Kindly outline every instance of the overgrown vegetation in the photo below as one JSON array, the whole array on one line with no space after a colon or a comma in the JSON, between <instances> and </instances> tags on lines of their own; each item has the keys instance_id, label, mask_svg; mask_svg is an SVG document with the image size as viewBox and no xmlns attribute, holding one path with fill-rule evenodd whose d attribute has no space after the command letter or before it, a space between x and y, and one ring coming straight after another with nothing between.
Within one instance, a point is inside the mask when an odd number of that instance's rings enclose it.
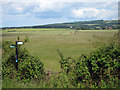
<instances>
[{"instance_id":1,"label":"overgrown vegetation","mask_svg":"<svg viewBox=\"0 0 120 90\"><path fill-rule=\"evenodd\" d=\"M44 70L43 66L44 66L42 62L37 58L33 57L34 56L29 55L28 51L26 49L22 49L19 45L18 50L18 70L16 70L15 54L15 49L11 48L10 49L10 45L13 45L13 43L9 41L5 41L7 42L3 42L2 47L3 51L2 68L3 66L2 71L3 81L5 78L14 79L15 79L19 81L21 80L27 82L25 81L30 81L32 79L38 79L42 78L44 74Z\"/></svg>"},{"instance_id":2,"label":"overgrown vegetation","mask_svg":"<svg viewBox=\"0 0 120 90\"><path fill-rule=\"evenodd\" d=\"M60 57L60 59L59 61L61 66L61 70L62 71L58 72L45 71L43 67L43 63L38 59L30 55L29 54L26 49L21 49L23 48L19 47L19 59L18 61L19 65L18 72L15 68L15 60L14 56L15 54L14 49L9 48L9 46L13 43L9 41L4 42L3 45L3 71L2 73L3 77L3 81L7 79L9 80L13 79L20 83L22 83L19 81L26 82L30 81L29 82L27 85L29 86L33 84L33 82L40 86L40 88L42 87L61 88L119 88L120 86L120 49L117 44L118 36L116 33L114 37L110 39L112 41L106 45L104 43L98 47L97 48L96 50L91 52L89 55L85 55L83 54L76 60L75 60L70 57L65 57L60 50L61 49L58 49L58 53ZM37 81L38 82L35 82L33 81ZM40 82L39 81L42 81L42 83ZM39 87L38 86L34 86L37 87Z\"/></svg>"},{"instance_id":3,"label":"overgrown vegetation","mask_svg":"<svg viewBox=\"0 0 120 90\"><path fill-rule=\"evenodd\" d=\"M66 80L69 80L66 82L62 83L62 85L67 85L62 87L72 87L89 88L108 88L118 88L118 86L120 82L120 49L116 43L115 44L117 35L116 33L113 39L112 37L111 43L108 44L101 47L95 51L92 52L88 55L81 55L79 59L77 60L72 60L70 57L66 58L64 57L60 51L58 51L61 58L60 62L61 64L61 68L62 68L64 72L63 76L64 74L63 78L65 78L64 76L67 75L65 81ZM59 77L58 78L59 80Z\"/></svg>"}]
</instances>

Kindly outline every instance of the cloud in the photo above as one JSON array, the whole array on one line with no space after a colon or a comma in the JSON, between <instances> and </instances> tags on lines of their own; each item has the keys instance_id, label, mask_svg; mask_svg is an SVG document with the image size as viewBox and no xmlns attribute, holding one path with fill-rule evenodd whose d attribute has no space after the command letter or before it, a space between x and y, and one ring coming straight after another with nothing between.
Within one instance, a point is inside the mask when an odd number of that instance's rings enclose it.
<instances>
[{"instance_id":1,"label":"cloud","mask_svg":"<svg viewBox=\"0 0 120 90\"><path fill-rule=\"evenodd\" d=\"M65 3L59 2L61 3L55 2L46 2L40 1L42 2L38 1L40 2L13 2L3 3L3 13L6 14L22 14L27 12L31 13L35 14L33 13L45 12L52 11L57 12L64 8L68 6L69 5L65 5Z\"/></svg>"},{"instance_id":2,"label":"cloud","mask_svg":"<svg viewBox=\"0 0 120 90\"><path fill-rule=\"evenodd\" d=\"M9 15L20 15L20 14L22 15L28 13L35 17L40 18L60 18L64 16L64 14L69 10L67 9L66 10L64 13L65 8L66 8L70 7L69 6L69 4L66 5L66 3L59 2L61 3L53 2L55 3L51 2L38 2L40 3L33 2L35 3L29 2L24 2L26 3L20 2L21 3L13 2L9 2L11 3L7 3L3 5L4 12L3 13L4 15L8 14Z\"/></svg>"},{"instance_id":3,"label":"cloud","mask_svg":"<svg viewBox=\"0 0 120 90\"><path fill-rule=\"evenodd\" d=\"M67 6L67 5L64 4L64 3L50 2L39 2L35 8L34 7L33 12L38 12L51 11L58 11Z\"/></svg>"},{"instance_id":4,"label":"cloud","mask_svg":"<svg viewBox=\"0 0 120 90\"><path fill-rule=\"evenodd\" d=\"M88 8L83 8L81 9L73 9L72 12L74 18L90 18L103 19L107 19L114 16L117 16L117 10L115 11L104 9Z\"/></svg>"},{"instance_id":5,"label":"cloud","mask_svg":"<svg viewBox=\"0 0 120 90\"><path fill-rule=\"evenodd\" d=\"M30 15L32 14L26 13L28 14L14 15L5 15L3 18L3 20L2 27L11 26L23 26L38 25L42 25L54 23L62 23L67 21L67 22L71 21L67 18L58 18L60 19L56 18L39 18L32 16Z\"/></svg>"},{"instance_id":6,"label":"cloud","mask_svg":"<svg viewBox=\"0 0 120 90\"><path fill-rule=\"evenodd\" d=\"M108 2L104 4L103 3L103 7L105 7L109 6L113 4L113 2Z\"/></svg>"},{"instance_id":7,"label":"cloud","mask_svg":"<svg viewBox=\"0 0 120 90\"><path fill-rule=\"evenodd\" d=\"M62 2L58 2L58 0L52 0L45 1L47 0L41 0L37 2L36 1L30 2L27 1L27 0L24 2L20 1L22 2L12 2L11 0L8 2L4 2L3 5L3 22L4 26L9 25L7 26L23 25L44 24L48 23L63 22L61 21L65 22L70 21L85 20L108 19L110 20L114 18L117 18L118 14L117 13L117 3L113 3L101 2L102 3L96 2L76 2L72 2L74 0L71 0L71 2Z\"/></svg>"},{"instance_id":8,"label":"cloud","mask_svg":"<svg viewBox=\"0 0 120 90\"><path fill-rule=\"evenodd\" d=\"M3 10L4 15L5 13L8 14L20 14L25 13L28 9L33 7L35 5L33 3L29 2L7 2L9 3L4 3L2 4Z\"/></svg>"},{"instance_id":9,"label":"cloud","mask_svg":"<svg viewBox=\"0 0 120 90\"><path fill-rule=\"evenodd\" d=\"M90 18L96 16L98 14L98 10L94 8L84 8L82 9L75 10L77 9L75 9L72 11L75 18L84 18L89 17Z\"/></svg>"},{"instance_id":10,"label":"cloud","mask_svg":"<svg viewBox=\"0 0 120 90\"><path fill-rule=\"evenodd\" d=\"M14 0L14 2L111 2L111 0ZM2 0L2 2L13 2L13 0ZM119 0L112 0L112 2L119 2Z\"/></svg>"},{"instance_id":11,"label":"cloud","mask_svg":"<svg viewBox=\"0 0 120 90\"><path fill-rule=\"evenodd\" d=\"M80 4L79 0L76 0L73 2L73 0L68 1L68 0L63 1L59 0L61 1L55 0L47 0L49 1L43 0L39 0L31 1L31 2L27 0L25 2L21 2L24 0L18 1L19 0L15 0L15 2L14 2L10 0L7 0L9 1L3 3L3 10L5 13L16 14L14 13L19 14L21 14L27 12L25 11L33 13L40 12L51 11L55 11L57 12L64 8L68 7L70 5L67 3L75 3L76 1L76 3L79 2ZM114 7L116 10L116 5L114 6L113 2L109 2L103 3L104 2L99 3L101 2L98 3L94 2L91 3L87 2L82 6L84 7L88 7L90 8L91 6L95 8L96 7L103 8L104 6L104 8L108 6L109 8ZM104 4L102 5L101 3L102 3Z\"/></svg>"}]
</instances>

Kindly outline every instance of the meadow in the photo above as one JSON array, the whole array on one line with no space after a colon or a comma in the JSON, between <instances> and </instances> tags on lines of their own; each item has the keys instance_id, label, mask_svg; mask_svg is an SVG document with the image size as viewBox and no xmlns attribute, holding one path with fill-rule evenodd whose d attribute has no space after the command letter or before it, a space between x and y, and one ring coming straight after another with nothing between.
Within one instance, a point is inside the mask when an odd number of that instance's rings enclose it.
<instances>
[{"instance_id":1,"label":"meadow","mask_svg":"<svg viewBox=\"0 0 120 90\"><path fill-rule=\"evenodd\" d=\"M32 55L39 58L44 64L44 66L45 70L49 70L54 72L55 71L60 71L60 65L59 61L60 59L57 49L61 50L61 51L65 57L72 57L72 59L77 59L82 54L89 54L90 52L91 51L97 49L94 47L97 47L97 44L93 43L98 39L100 42L101 43L103 41L107 43L109 39L113 37L114 34L118 32L118 30L79 30L75 35L74 32L76 30L68 29L49 29L50 28L46 29L42 28L43 29L18 29L4 30L2 33L2 41L10 41L15 42L18 36L20 36L20 39L22 42L27 35L29 38L29 42L23 45L22 48L26 48L29 52Z\"/></svg>"}]
</instances>

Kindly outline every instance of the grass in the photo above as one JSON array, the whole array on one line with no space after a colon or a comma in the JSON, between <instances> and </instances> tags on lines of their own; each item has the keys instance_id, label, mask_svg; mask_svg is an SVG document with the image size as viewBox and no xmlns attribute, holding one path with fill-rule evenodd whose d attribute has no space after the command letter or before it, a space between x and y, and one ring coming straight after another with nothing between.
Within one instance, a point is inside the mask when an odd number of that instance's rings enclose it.
<instances>
[{"instance_id":1,"label":"grass","mask_svg":"<svg viewBox=\"0 0 120 90\"><path fill-rule=\"evenodd\" d=\"M32 32L37 31L42 31L55 30L70 30L66 28L56 28L58 29L54 28L23 28L21 29L11 29L5 30L3 31L10 32L25 32L29 31L27 32L31 31L29 32L34 31Z\"/></svg>"},{"instance_id":2,"label":"grass","mask_svg":"<svg viewBox=\"0 0 120 90\"><path fill-rule=\"evenodd\" d=\"M2 41L6 41L7 40L15 42L15 39L16 41L18 35L20 36L20 40L24 40L25 36L27 35L29 38L30 42L26 43L22 48L25 48L29 50L30 54L31 54L36 57L40 58L40 59L44 64L44 66L46 70L49 69L51 71L58 71L60 70L60 66L59 62L60 58L58 54L57 49L60 49L65 57L69 57L70 55L73 59L77 59L83 52L83 54L87 54L91 51L95 49L92 44L92 43L90 42L95 40L95 37L93 36L98 36L103 38L106 41L114 35L114 33L116 33L119 31L117 30L81 30L79 31L75 34L71 33L74 31L70 29L51 29L47 28L49 29L15 29L15 31L13 30L6 30L2 32ZM10 32L11 31L13 32Z\"/></svg>"},{"instance_id":3,"label":"grass","mask_svg":"<svg viewBox=\"0 0 120 90\"><path fill-rule=\"evenodd\" d=\"M86 25L90 25L88 26L95 25L100 25L98 24L83 24Z\"/></svg>"}]
</instances>

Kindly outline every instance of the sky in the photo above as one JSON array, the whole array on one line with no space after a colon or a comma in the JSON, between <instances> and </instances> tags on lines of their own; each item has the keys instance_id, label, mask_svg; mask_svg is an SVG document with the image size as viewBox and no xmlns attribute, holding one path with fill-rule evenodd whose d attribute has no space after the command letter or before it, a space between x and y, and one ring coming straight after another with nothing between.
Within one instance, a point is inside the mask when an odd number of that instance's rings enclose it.
<instances>
[{"instance_id":1,"label":"sky","mask_svg":"<svg viewBox=\"0 0 120 90\"><path fill-rule=\"evenodd\" d=\"M0 3L0 7L1 5L0 12L0 21L2 21L0 27L13 27L26 26L41 25L57 23L69 22L82 21L101 20L117 20L118 18L118 0L112 0L112 3L111 0L62 0L64 1L58 0L20 0L14 0L14 3L13 0L5 0L1 2Z\"/></svg>"}]
</instances>

